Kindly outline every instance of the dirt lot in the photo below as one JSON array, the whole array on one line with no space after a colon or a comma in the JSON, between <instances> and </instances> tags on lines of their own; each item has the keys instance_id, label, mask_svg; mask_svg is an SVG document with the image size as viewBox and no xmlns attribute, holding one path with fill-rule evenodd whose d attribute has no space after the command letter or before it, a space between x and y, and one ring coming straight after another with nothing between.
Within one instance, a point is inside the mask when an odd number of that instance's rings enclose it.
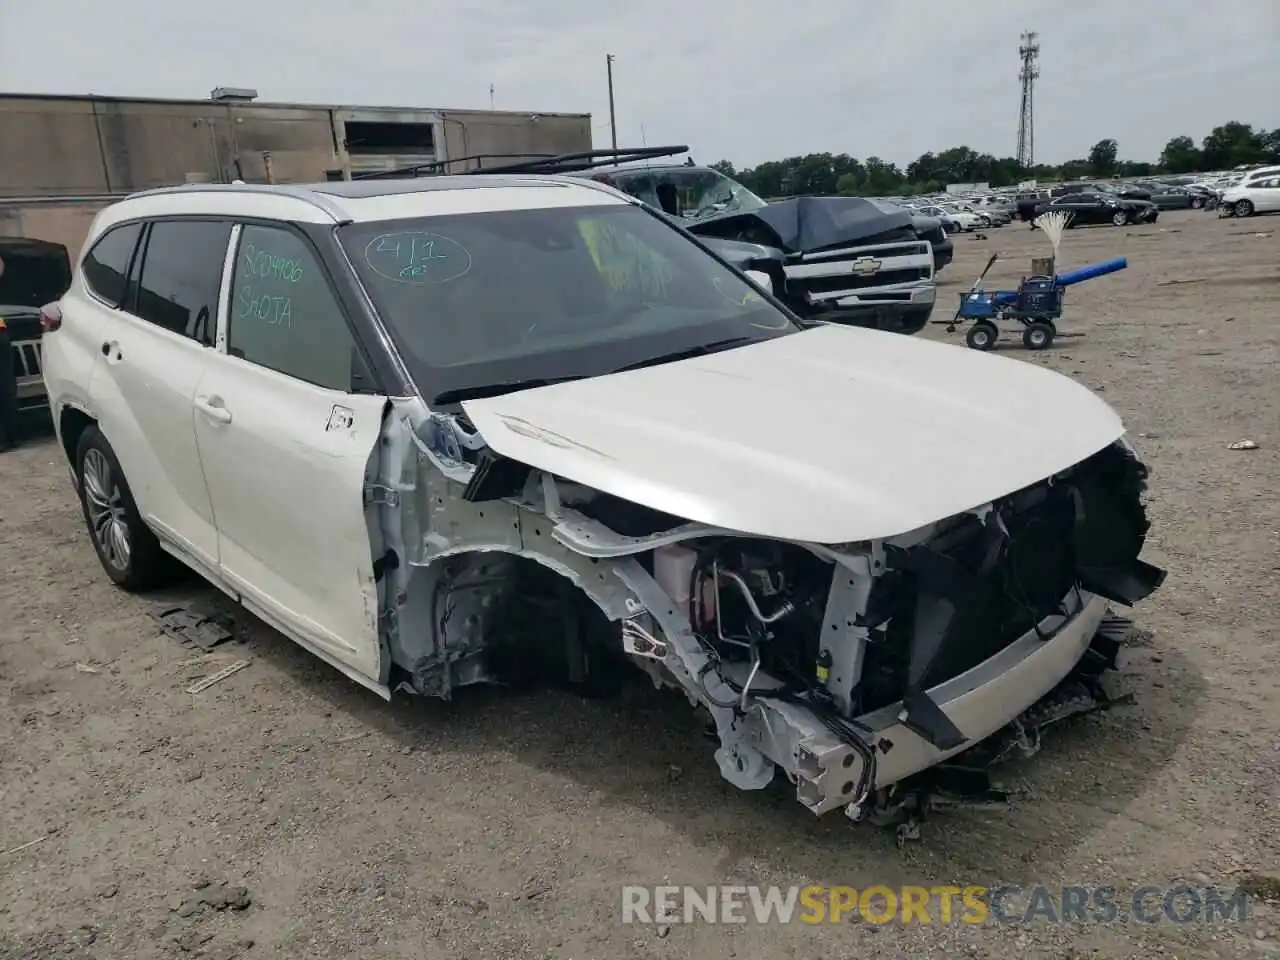
<instances>
[{"instance_id":1,"label":"dirt lot","mask_svg":"<svg viewBox=\"0 0 1280 960\"><path fill-rule=\"evenodd\" d=\"M1235 957L1280 952L1280 911L1258 902L1246 925L882 926L853 921L831 926L624 926L619 922L622 884L1050 884L1115 885L1122 900L1140 884L1233 884L1280 876L1280 681L1274 665L1280 590L1280 218L1240 221L1167 213L1155 227L1078 229L1065 236L1063 267L1126 254L1129 270L1070 290L1064 331L1079 333L1043 355L1007 347L1019 361L1045 363L1098 391L1119 409L1153 468L1149 558L1171 570L1166 586L1135 614L1148 638L1127 652L1136 705L1084 719L1008 774L1032 793L1009 809L950 812L927 824L921 842L897 850L891 833L807 814L784 789L742 794L721 781L693 716L642 700L601 704L558 694L476 693L450 705L404 699L383 703L266 628L241 617L240 644L206 662L159 633L148 613L165 600L216 599L201 586L144 601L111 588L89 545L59 449L44 437L0 459L0 791L0 957L138 958L184 956L424 958L943 957ZM1048 243L1017 224L979 238L961 237L940 291L940 316L995 249L1008 258L991 277L1011 281ZM253 903L245 910L177 910L204 879L245 885ZM252 666L202 693L186 693L188 683L245 654ZM1024 413L1052 432L1059 411L1027 407ZM1227 449L1243 437L1261 445L1249 453Z\"/></svg>"}]
</instances>

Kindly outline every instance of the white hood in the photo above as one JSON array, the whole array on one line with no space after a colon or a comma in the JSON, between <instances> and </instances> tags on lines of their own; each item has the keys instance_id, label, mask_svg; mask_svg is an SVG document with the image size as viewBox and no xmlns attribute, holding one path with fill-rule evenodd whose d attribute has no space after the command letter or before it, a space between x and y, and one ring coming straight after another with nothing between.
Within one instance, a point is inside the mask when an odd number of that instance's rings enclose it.
<instances>
[{"instance_id":1,"label":"white hood","mask_svg":"<svg viewBox=\"0 0 1280 960\"><path fill-rule=\"evenodd\" d=\"M1121 437L1124 428L1114 411L1082 385L1030 363L902 335L838 326L823 327L703 357L463 403L466 413L494 452L556 475L682 518L767 537L830 544L894 536L983 504L1072 466Z\"/></svg>"}]
</instances>

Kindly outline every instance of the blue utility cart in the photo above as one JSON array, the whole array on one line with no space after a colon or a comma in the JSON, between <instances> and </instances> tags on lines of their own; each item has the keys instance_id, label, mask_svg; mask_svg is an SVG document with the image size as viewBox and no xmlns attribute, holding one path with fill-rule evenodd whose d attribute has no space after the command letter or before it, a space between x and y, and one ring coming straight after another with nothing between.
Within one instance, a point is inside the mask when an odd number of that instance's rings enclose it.
<instances>
[{"instance_id":1,"label":"blue utility cart","mask_svg":"<svg viewBox=\"0 0 1280 960\"><path fill-rule=\"evenodd\" d=\"M972 324L966 334L966 343L971 348L985 351L993 348L999 336L997 321L1016 321L1023 326L1022 340L1025 347L1032 350L1043 350L1050 346L1057 334L1056 323L1061 317L1065 287L1127 268L1125 257L1085 266L1063 274L1024 277L1016 290L981 290L981 283L999 255L993 254L983 272L970 290L960 293L958 309L947 327L948 332L954 332L958 325L968 321Z\"/></svg>"}]
</instances>

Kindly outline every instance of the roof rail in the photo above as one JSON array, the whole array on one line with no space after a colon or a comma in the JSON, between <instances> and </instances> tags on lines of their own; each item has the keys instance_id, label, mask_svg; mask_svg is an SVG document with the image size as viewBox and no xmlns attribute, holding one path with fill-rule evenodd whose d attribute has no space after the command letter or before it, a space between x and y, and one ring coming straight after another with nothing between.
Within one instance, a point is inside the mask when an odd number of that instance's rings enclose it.
<instances>
[{"instance_id":1,"label":"roof rail","mask_svg":"<svg viewBox=\"0 0 1280 960\"><path fill-rule=\"evenodd\" d=\"M118 199L131 199L146 196L192 193L234 192L285 196L305 202L318 209L340 223L347 222L347 214L342 207L325 195L304 185L286 184L252 184L239 181L231 184L211 183L190 183L143 189Z\"/></svg>"},{"instance_id":2,"label":"roof rail","mask_svg":"<svg viewBox=\"0 0 1280 960\"><path fill-rule=\"evenodd\" d=\"M679 155L688 152L688 145L630 148L609 148L562 154L481 154L416 165L390 170L353 173L351 179L398 179L456 174L474 175L481 174L523 174L546 175L576 172L602 167ZM470 165L459 170L450 169L455 164ZM505 160L510 162L487 165L492 160Z\"/></svg>"}]
</instances>

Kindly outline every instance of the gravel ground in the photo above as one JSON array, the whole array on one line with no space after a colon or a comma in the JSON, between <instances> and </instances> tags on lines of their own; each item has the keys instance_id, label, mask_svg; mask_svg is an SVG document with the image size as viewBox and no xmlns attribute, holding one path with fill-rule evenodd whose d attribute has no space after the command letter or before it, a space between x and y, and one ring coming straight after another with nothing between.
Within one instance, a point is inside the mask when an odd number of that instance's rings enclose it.
<instances>
[{"instance_id":1,"label":"gravel ground","mask_svg":"<svg viewBox=\"0 0 1280 960\"><path fill-rule=\"evenodd\" d=\"M646 698L599 704L556 693L479 692L449 705L405 699L384 703L243 614L235 642L205 660L159 633L148 612L167 601L216 600L200 585L143 600L111 588L89 545L59 451L45 435L0 460L0 611L0 957L578 958L789 957L1234 957L1280 953L1280 912L1258 900L1247 924L961 925L622 926L619 919L622 884L1076 884L1135 889L1138 885L1280 883L1280 697L1272 647L1280 618L1280 332L1280 218L1238 221L1185 212L1144 228L1082 228L1065 236L1063 266L1127 255L1129 270L1069 290L1064 339L1042 355L1006 346L1020 362L1044 363L1083 382L1117 407L1153 468L1149 558L1171 570L1165 588L1135 613L1144 639L1130 650L1126 680L1136 705L1082 719L1009 773L1031 793L1011 807L940 814L901 852L889 832L807 814L782 788L749 795L722 783L691 712ZM1009 282L1048 247L1040 233L1016 225L956 241L957 260L943 275L940 316L995 250L1005 256L990 278ZM252 666L200 694L186 693L187 683L247 654ZM1053 431L1057 410L1025 410ZM1236 453L1227 444L1247 437L1260 449ZM220 880L246 888L242 891L196 888ZM924 335L961 341L935 325Z\"/></svg>"}]
</instances>

